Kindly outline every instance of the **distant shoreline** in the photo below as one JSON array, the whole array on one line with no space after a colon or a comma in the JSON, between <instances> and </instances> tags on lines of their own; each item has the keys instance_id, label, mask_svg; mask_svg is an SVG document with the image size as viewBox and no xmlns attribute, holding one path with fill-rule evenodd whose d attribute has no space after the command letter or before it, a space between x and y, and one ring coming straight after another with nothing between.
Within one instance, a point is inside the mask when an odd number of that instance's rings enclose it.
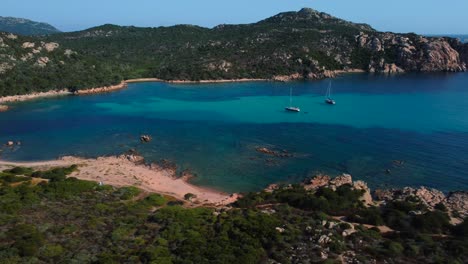
<instances>
[{"instance_id":1,"label":"distant shoreline","mask_svg":"<svg viewBox=\"0 0 468 264\"><path fill-rule=\"evenodd\" d=\"M123 81L119 84L110 86L97 87L93 88L78 90L76 92L72 92L68 89L57 90L53 90L45 92L38 92L29 94L8 96L0 97L0 112L8 111L10 107L4 103L10 103L27 101L44 98L56 97L60 96L79 95L88 95L104 93L125 89L129 83L155 82L159 82L175 84L193 84L224 83L247 82L274 81L269 79L232 79L210 80L191 81L185 80L166 80L155 78L140 78L136 79L131 79Z\"/></svg>"},{"instance_id":2,"label":"distant shoreline","mask_svg":"<svg viewBox=\"0 0 468 264\"><path fill-rule=\"evenodd\" d=\"M108 86L98 87L79 90L73 92L69 89L55 90L44 92L38 92L29 94L8 96L0 97L0 112L8 111L11 107L10 107L4 103L10 103L28 101L38 99L62 96L75 95L88 95L112 92L115 91L127 88L128 84L132 83L153 82L159 82L173 84L205 84L228 83L257 82L285 82L303 80L305 78L298 78L296 73L291 75L277 76L270 79L256 78L223 79L215 80L200 80L196 81L184 80L165 80L157 78L140 78L124 80L119 84ZM330 71L330 77L333 77L339 74L350 73L364 73L365 71L357 69L352 69L348 70L340 70Z\"/></svg>"}]
</instances>

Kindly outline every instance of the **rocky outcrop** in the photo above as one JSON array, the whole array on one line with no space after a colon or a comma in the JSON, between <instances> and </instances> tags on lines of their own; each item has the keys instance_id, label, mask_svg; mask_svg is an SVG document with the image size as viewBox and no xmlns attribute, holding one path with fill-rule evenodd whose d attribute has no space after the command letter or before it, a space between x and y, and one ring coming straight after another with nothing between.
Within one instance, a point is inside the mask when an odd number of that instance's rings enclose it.
<instances>
[{"instance_id":1,"label":"rocky outcrop","mask_svg":"<svg viewBox=\"0 0 468 264\"><path fill-rule=\"evenodd\" d=\"M446 195L442 192L435 189L424 187L416 188L406 187L402 189L377 189L372 194L370 189L364 181L353 181L351 175L345 174L332 178L326 175L320 174L304 182L303 186L307 190L312 191L322 187L330 188L334 190L343 185L348 185L357 190L363 190L362 200L365 205L373 205L377 202L400 201L404 201L408 199L415 198L418 200L430 210L434 210L438 204L442 204L447 208L452 215L463 218L468 216L468 191L462 191L452 192ZM280 187L277 185L272 185L268 187L268 191L272 191Z\"/></svg>"},{"instance_id":2,"label":"rocky outcrop","mask_svg":"<svg viewBox=\"0 0 468 264\"><path fill-rule=\"evenodd\" d=\"M449 193L444 201L444 204L453 211L455 211L459 213L463 216L468 216L468 192L466 191L459 191L455 192L451 192Z\"/></svg>"},{"instance_id":3,"label":"rocky outcrop","mask_svg":"<svg viewBox=\"0 0 468 264\"><path fill-rule=\"evenodd\" d=\"M36 65L40 67L44 67L49 63L50 59L47 57L41 57L37 59Z\"/></svg>"},{"instance_id":4,"label":"rocky outcrop","mask_svg":"<svg viewBox=\"0 0 468 264\"><path fill-rule=\"evenodd\" d=\"M59 47L59 44L54 42L50 42L52 43L43 43L42 47L48 52L52 52L53 51Z\"/></svg>"},{"instance_id":5,"label":"rocky outcrop","mask_svg":"<svg viewBox=\"0 0 468 264\"><path fill-rule=\"evenodd\" d=\"M124 82L121 83L116 85L102 87L86 89L84 90L80 90L74 91L74 94L77 95L85 95L103 93L110 92L126 88L127 86L128 85Z\"/></svg>"},{"instance_id":6,"label":"rocky outcrop","mask_svg":"<svg viewBox=\"0 0 468 264\"><path fill-rule=\"evenodd\" d=\"M423 64L422 71L461 71L466 70L466 65L463 65L460 60L459 53L450 46L447 42L442 39L427 43L425 47L426 58L428 59L427 63Z\"/></svg>"},{"instance_id":7,"label":"rocky outcrop","mask_svg":"<svg viewBox=\"0 0 468 264\"><path fill-rule=\"evenodd\" d=\"M455 212L464 217L468 216L468 192L464 191L453 192L446 195L440 191L435 189L423 187L417 188L406 187L402 189L376 190L373 194L374 198L379 201L392 201L399 200L403 201L408 199L414 197L421 201L428 209L433 210L435 206L439 204L443 204L449 211L453 213Z\"/></svg>"},{"instance_id":8,"label":"rocky outcrop","mask_svg":"<svg viewBox=\"0 0 468 264\"><path fill-rule=\"evenodd\" d=\"M10 108L8 106L4 105L0 105L0 112L4 112L8 110Z\"/></svg>"},{"instance_id":9,"label":"rocky outcrop","mask_svg":"<svg viewBox=\"0 0 468 264\"><path fill-rule=\"evenodd\" d=\"M29 48L33 48L35 47L35 43L31 42L26 42L22 44L22 48L26 49Z\"/></svg>"},{"instance_id":10,"label":"rocky outcrop","mask_svg":"<svg viewBox=\"0 0 468 264\"><path fill-rule=\"evenodd\" d=\"M450 43L451 47L452 47L459 53L460 59L468 68L468 43L464 43L459 40L460 39L447 38L446 40Z\"/></svg>"},{"instance_id":11,"label":"rocky outcrop","mask_svg":"<svg viewBox=\"0 0 468 264\"><path fill-rule=\"evenodd\" d=\"M316 189L322 187L324 187L328 185L331 179L329 176L320 174L314 177L308 182L306 182L304 186L306 190Z\"/></svg>"},{"instance_id":12,"label":"rocky outcrop","mask_svg":"<svg viewBox=\"0 0 468 264\"><path fill-rule=\"evenodd\" d=\"M347 174L343 174L334 178L332 178L326 175L320 174L305 182L303 187L307 190L315 190L322 187L326 187L335 190L339 187L345 185L350 185L353 189L358 190L363 190L362 200L365 205L369 205L373 204L372 195L371 197L370 189L365 182L361 181L353 181L351 175Z\"/></svg>"},{"instance_id":13,"label":"rocky outcrop","mask_svg":"<svg viewBox=\"0 0 468 264\"><path fill-rule=\"evenodd\" d=\"M298 73L293 73L295 74L287 75L277 75L272 77L273 82L274 81L283 82L291 81L295 80L304 79L304 76Z\"/></svg>"},{"instance_id":14,"label":"rocky outcrop","mask_svg":"<svg viewBox=\"0 0 468 264\"><path fill-rule=\"evenodd\" d=\"M352 186L353 186L354 189L359 190L363 190L364 192L362 197L362 201L367 205L371 205L373 204L373 200L371 195L371 191L367 184L363 181L354 181Z\"/></svg>"},{"instance_id":15,"label":"rocky outcrop","mask_svg":"<svg viewBox=\"0 0 468 264\"><path fill-rule=\"evenodd\" d=\"M149 135L141 135L140 137L140 141L144 143L147 143L152 141L152 137Z\"/></svg>"},{"instance_id":16,"label":"rocky outcrop","mask_svg":"<svg viewBox=\"0 0 468 264\"><path fill-rule=\"evenodd\" d=\"M428 38L411 34L380 33L376 32L371 34L361 32L360 35L356 36L356 41L359 47L368 50L372 58L368 68L368 72L393 73L399 73L407 71L434 72L455 72L466 71L466 59L464 59L464 54L461 55L458 50L462 50L463 45L458 45L454 40L443 38Z\"/></svg>"}]
</instances>

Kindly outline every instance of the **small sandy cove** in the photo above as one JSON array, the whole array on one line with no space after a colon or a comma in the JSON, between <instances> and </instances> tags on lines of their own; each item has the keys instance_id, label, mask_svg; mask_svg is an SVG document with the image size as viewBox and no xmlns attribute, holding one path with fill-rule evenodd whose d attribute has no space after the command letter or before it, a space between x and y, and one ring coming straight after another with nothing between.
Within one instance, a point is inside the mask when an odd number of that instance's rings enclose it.
<instances>
[{"instance_id":1,"label":"small sandy cove","mask_svg":"<svg viewBox=\"0 0 468 264\"><path fill-rule=\"evenodd\" d=\"M221 206L229 204L237 200L238 196L236 193L231 195L211 189L196 186L189 183L184 179L174 177L174 172L170 170L162 168L153 164L150 166L142 164L142 157L131 155L122 155L120 156L101 157L94 159L89 159L67 156L57 160L38 162L16 162L0 161L0 171L16 166L30 167L39 170L43 170L56 167L70 166L74 164L78 165L79 169L71 174L70 177L75 177L79 179L100 182L104 184L120 187L123 186L134 186L148 192L153 192L168 195L183 200L185 194L190 193L195 194L196 198L192 199L193 205L206 205Z\"/></svg>"}]
</instances>

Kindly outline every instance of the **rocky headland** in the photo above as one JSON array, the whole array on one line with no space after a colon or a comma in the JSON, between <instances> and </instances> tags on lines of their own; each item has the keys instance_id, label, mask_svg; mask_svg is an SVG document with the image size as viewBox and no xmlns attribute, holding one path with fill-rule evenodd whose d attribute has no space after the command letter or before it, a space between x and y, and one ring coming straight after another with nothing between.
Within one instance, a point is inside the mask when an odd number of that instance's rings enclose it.
<instances>
[{"instance_id":1,"label":"rocky headland","mask_svg":"<svg viewBox=\"0 0 468 264\"><path fill-rule=\"evenodd\" d=\"M350 185L354 189L363 191L362 198L363 203L368 206L379 206L380 204L392 201L405 201L409 199L416 199L428 208L428 210L433 210L443 205L450 215L455 223L459 223L466 217L468 217L468 191L454 191L446 194L438 190L432 188L428 188L423 186L418 188L409 187L389 189L377 189L372 191L364 181L353 181L352 176L348 174L343 174L334 178L327 175L318 175L304 181L302 184L306 190L317 190L318 188L325 187L335 190L342 185ZM281 185L273 184L266 188L266 191L271 191L281 187ZM415 215L421 212L414 212Z\"/></svg>"}]
</instances>

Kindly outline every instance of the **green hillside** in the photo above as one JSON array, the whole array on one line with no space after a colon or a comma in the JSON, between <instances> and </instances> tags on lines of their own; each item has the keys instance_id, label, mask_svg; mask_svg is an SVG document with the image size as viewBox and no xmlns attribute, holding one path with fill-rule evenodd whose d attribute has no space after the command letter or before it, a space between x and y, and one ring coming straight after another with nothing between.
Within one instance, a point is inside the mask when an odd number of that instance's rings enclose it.
<instances>
[{"instance_id":1,"label":"green hillside","mask_svg":"<svg viewBox=\"0 0 468 264\"><path fill-rule=\"evenodd\" d=\"M378 32L367 25L353 23L310 9L303 9L297 12L282 13L257 23L242 25L220 25L211 29L188 25L152 28L123 27L112 25L105 25L78 32L57 34L39 37L18 37L14 40L6 34L0 34L0 95L8 95L62 88L79 89L118 83L125 79L152 77L167 80L206 80L252 78L259 78L283 80L296 79L319 79L333 76L336 70L360 69L371 72L391 73L421 71L428 72L453 71L466 71L467 46L454 39L424 37L413 34L401 34ZM52 51L38 50L45 43L57 43L58 47ZM35 42L35 48L24 48L24 42ZM39 58L47 58L47 63L38 66Z\"/></svg>"},{"instance_id":2,"label":"green hillside","mask_svg":"<svg viewBox=\"0 0 468 264\"><path fill-rule=\"evenodd\" d=\"M42 35L58 33L61 31L49 24L45 23L37 22L26 19L21 18L7 17L0 17L0 31L29 36L30 35Z\"/></svg>"}]
</instances>

